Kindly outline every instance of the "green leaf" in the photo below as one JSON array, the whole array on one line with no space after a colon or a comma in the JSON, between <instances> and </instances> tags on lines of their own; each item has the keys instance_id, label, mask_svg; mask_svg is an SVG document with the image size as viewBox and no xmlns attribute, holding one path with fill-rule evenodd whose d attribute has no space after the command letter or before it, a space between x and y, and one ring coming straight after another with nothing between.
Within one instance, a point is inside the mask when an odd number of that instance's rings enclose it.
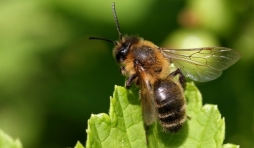
<instances>
[{"instance_id":1,"label":"green leaf","mask_svg":"<svg viewBox=\"0 0 254 148\"><path fill-rule=\"evenodd\" d=\"M0 148L22 148L22 145L19 139L14 140L8 135L1 130L0 131Z\"/></svg>"},{"instance_id":2,"label":"green leaf","mask_svg":"<svg viewBox=\"0 0 254 148\"><path fill-rule=\"evenodd\" d=\"M91 148L120 147L146 147L146 139L145 132L142 119L139 100L136 93L135 95L132 90L127 90L122 87L116 86L114 91L113 98L110 98L110 107L109 116L103 113L95 115L92 114L92 117L88 121L87 138L86 147L88 148L93 147Z\"/></svg>"},{"instance_id":3,"label":"green leaf","mask_svg":"<svg viewBox=\"0 0 254 148\"><path fill-rule=\"evenodd\" d=\"M86 148L78 141L75 147L73 148Z\"/></svg>"},{"instance_id":4,"label":"green leaf","mask_svg":"<svg viewBox=\"0 0 254 148\"><path fill-rule=\"evenodd\" d=\"M221 147L224 148L240 148L240 146L239 145L229 144L225 144Z\"/></svg>"},{"instance_id":5,"label":"green leaf","mask_svg":"<svg viewBox=\"0 0 254 148\"><path fill-rule=\"evenodd\" d=\"M204 148L212 148L221 147L230 148L228 147L236 148L236 145L230 144L223 145L223 143L225 132L225 123L223 118L222 118L216 105L206 105L202 106L202 96L194 84L195 83L188 83L185 92L187 104L187 115L189 116L189 120L184 125L182 129L176 133L167 133L161 130L163 129L158 122L156 122L150 126L148 132L145 131L142 116L138 91L133 88L127 91L124 87L116 86L114 91L113 98L110 98L110 108L109 115L103 113L91 116L91 117L88 121L87 137L86 148L91 148L123 147L126 148L131 147L148 148L164 148L162 147L173 148L177 147L184 148L197 148L195 147Z\"/></svg>"}]
</instances>

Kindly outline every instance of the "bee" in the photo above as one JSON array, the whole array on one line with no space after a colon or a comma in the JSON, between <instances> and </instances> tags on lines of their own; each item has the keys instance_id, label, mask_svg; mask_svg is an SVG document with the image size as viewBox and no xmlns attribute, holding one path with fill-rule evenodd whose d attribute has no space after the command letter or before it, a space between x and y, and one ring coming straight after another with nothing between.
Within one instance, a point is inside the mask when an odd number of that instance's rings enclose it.
<instances>
[{"instance_id":1,"label":"bee","mask_svg":"<svg viewBox=\"0 0 254 148\"><path fill-rule=\"evenodd\" d=\"M119 40L115 41L109 39L97 37L90 37L89 39L103 40L114 44L113 55L116 60L120 65L121 74L127 77L125 84L126 88L129 88L134 83L140 87L140 97L144 122L147 127L152 124L158 119L165 132L177 132L183 125L187 119L186 110L186 103L184 94L184 90L186 81L185 77L188 77L195 81L204 82L218 78L223 73L221 72L235 63L240 59L240 55L238 52L228 48L222 47L207 47L187 49L170 49L159 47L153 43L140 37L132 36L123 36L121 32L115 8L115 4L113 2L112 6L114 18L119 36ZM172 68L171 64L173 64L175 68Z\"/></svg>"}]
</instances>

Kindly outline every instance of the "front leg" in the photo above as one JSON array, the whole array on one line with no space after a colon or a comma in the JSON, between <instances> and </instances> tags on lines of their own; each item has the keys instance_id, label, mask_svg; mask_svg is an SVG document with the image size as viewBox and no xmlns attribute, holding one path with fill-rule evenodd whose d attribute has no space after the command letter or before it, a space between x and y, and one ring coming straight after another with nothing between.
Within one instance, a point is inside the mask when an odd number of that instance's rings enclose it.
<instances>
[{"instance_id":1,"label":"front leg","mask_svg":"<svg viewBox=\"0 0 254 148\"><path fill-rule=\"evenodd\" d=\"M130 77L126 80L125 85L127 89L129 89L131 85L137 76L137 74L132 74L134 75L130 75Z\"/></svg>"}]
</instances>

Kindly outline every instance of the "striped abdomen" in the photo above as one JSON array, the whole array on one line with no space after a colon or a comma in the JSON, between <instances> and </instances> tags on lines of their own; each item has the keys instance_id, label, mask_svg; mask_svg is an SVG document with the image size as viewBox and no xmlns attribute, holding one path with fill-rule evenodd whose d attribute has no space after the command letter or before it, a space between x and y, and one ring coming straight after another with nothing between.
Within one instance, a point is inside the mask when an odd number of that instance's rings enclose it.
<instances>
[{"instance_id":1,"label":"striped abdomen","mask_svg":"<svg viewBox=\"0 0 254 148\"><path fill-rule=\"evenodd\" d=\"M182 88L179 88L182 86L177 85L173 80L169 79L165 79L163 80L157 80L154 84L154 94L156 103L156 107L158 112L158 117L161 124L164 130L172 132L176 132L181 128L183 124L186 120L186 110L185 99Z\"/></svg>"}]
</instances>

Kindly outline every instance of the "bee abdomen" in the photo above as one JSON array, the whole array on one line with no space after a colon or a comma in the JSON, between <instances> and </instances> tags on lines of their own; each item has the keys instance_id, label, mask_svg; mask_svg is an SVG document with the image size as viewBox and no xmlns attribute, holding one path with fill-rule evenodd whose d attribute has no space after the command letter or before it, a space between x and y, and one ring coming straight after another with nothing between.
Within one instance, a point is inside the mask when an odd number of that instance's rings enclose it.
<instances>
[{"instance_id":1,"label":"bee abdomen","mask_svg":"<svg viewBox=\"0 0 254 148\"><path fill-rule=\"evenodd\" d=\"M177 132L182 126L186 120L186 109L185 100L182 89L173 81L169 79L164 79L166 80L157 80L154 85L156 105L158 113L158 117L161 124L164 130L172 132Z\"/></svg>"}]
</instances>

